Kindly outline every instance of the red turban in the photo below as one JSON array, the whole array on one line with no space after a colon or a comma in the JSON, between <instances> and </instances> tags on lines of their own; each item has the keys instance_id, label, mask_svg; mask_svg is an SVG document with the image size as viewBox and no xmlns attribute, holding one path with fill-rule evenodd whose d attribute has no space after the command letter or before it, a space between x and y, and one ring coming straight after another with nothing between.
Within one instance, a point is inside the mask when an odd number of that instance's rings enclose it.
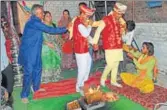
<instances>
[{"instance_id":1,"label":"red turban","mask_svg":"<svg viewBox=\"0 0 167 110\"><path fill-rule=\"evenodd\" d=\"M92 9L84 5L83 5L81 6L80 7L80 11L85 14L89 16L92 16L94 14L95 10L96 9Z\"/></svg>"}]
</instances>

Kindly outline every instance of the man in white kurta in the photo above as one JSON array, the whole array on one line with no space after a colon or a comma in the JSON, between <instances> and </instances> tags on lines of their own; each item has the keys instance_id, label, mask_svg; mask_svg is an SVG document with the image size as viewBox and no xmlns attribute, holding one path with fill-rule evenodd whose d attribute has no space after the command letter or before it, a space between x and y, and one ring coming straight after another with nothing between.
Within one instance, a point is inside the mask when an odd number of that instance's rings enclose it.
<instances>
[{"instance_id":1,"label":"man in white kurta","mask_svg":"<svg viewBox=\"0 0 167 110\"><path fill-rule=\"evenodd\" d=\"M88 7L83 5L80 8L81 13L80 16L76 17L74 21L73 22L73 33L72 33L74 44L74 51L76 58L77 65L78 69L78 74L76 88L76 92L80 92L82 96L83 94L83 92L84 82L88 79L90 71L91 65L91 57L89 53L89 49L88 44L89 46L89 40L90 36L89 36L91 31L91 27L88 23L88 18L95 12L89 8Z\"/></svg>"}]
</instances>

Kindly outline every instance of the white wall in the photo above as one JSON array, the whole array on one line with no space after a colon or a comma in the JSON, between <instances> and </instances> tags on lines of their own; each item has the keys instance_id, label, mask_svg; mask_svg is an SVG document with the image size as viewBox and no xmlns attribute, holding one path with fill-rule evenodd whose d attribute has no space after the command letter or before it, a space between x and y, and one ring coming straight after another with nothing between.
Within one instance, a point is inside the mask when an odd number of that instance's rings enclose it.
<instances>
[{"instance_id":1,"label":"white wall","mask_svg":"<svg viewBox=\"0 0 167 110\"><path fill-rule=\"evenodd\" d=\"M79 0L77 1L46 1L44 7L44 9L51 12L53 19L53 20L57 22L61 17L62 13L64 9L68 9L70 13L71 17L77 16L79 13L78 6L80 2L84 2L88 4L90 2L86 1Z\"/></svg>"}]
</instances>

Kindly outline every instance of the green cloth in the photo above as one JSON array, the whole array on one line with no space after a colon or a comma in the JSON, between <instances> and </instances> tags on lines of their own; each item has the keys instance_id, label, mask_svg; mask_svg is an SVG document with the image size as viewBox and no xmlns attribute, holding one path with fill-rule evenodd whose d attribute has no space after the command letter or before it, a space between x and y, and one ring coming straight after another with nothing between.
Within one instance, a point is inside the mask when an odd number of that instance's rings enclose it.
<instances>
[{"instance_id":1,"label":"green cloth","mask_svg":"<svg viewBox=\"0 0 167 110\"><path fill-rule=\"evenodd\" d=\"M71 101L79 98L80 96L80 94L79 93L68 95L62 96L60 97L46 98L47 99L32 100L32 93L30 96L31 98L29 98L30 102L31 103L25 104L23 104L20 99L20 94L21 88L15 88L14 91L13 95L15 100L14 103L14 110L65 110L66 104L67 103ZM97 109L100 110L147 110L147 109L140 105L123 96L120 96L120 99L118 101L114 102L107 103L106 107L102 109ZM103 88L104 91L110 91L109 89Z\"/></svg>"},{"instance_id":2,"label":"green cloth","mask_svg":"<svg viewBox=\"0 0 167 110\"><path fill-rule=\"evenodd\" d=\"M148 70L146 72L146 77L152 79L153 79L153 71L156 61L154 57L153 57L145 63L144 64L140 64L137 60L137 59L134 58L133 61L136 66L137 70L137 72L138 74L140 70L146 70L144 69ZM136 57L137 58L143 57L141 58L143 59L147 57L147 55L140 53L142 52L131 50L130 53Z\"/></svg>"},{"instance_id":3,"label":"green cloth","mask_svg":"<svg viewBox=\"0 0 167 110\"><path fill-rule=\"evenodd\" d=\"M58 52L58 51L55 50L57 49L53 49L51 48L47 45L44 43L46 42L54 44L56 47L55 36L56 35L52 35L45 33L43 33L43 39L42 54L42 68L48 70L54 69L54 70L60 66L61 62L61 58Z\"/></svg>"}]
</instances>

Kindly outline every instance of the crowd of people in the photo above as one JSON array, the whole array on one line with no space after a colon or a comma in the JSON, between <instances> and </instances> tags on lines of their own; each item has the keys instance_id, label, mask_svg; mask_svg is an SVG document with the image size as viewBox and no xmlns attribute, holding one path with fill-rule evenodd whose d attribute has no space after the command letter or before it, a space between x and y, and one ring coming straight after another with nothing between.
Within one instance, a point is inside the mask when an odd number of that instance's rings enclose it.
<instances>
[{"instance_id":1,"label":"crowd of people","mask_svg":"<svg viewBox=\"0 0 167 110\"><path fill-rule=\"evenodd\" d=\"M134 34L135 26L135 22L131 20L125 20L123 17L127 9L127 6L116 2L114 7L112 11L107 15L103 17L101 21L95 21L89 18L94 15L95 9L89 8L86 3L82 2L79 5L79 14L72 19L70 16L70 12L66 9L62 12L62 16L57 24L53 22L51 13L48 11L44 11L42 6L37 4L33 5L31 12L31 16L25 25L23 34L21 40L19 51L19 62L23 67L23 85L21 94L22 102L24 103L28 103L28 97L32 86L33 92L40 91L44 91L46 90L40 87L41 81L46 83L51 82L56 82L60 77L60 73L62 68L72 69L72 62L76 61L78 73L76 87L76 92L80 92L82 96L83 94L84 82L89 78L89 74L92 66L93 61L92 56L93 51L98 51L99 47L99 38L102 42L102 48L104 49L105 55L106 65L101 78L100 82L101 86L105 86L105 82L110 72L111 79L110 81L111 85L117 86L121 89L122 85L117 82L118 71L119 67L121 68L120 75L121 78L124 83L132 87L138 88L142 93L151 93L154 89L154 82L157 77L157 61L154 55L154 45L150 42L144 42L141 51L131 46ZM9 64L9 58L3 51L4 55L3 62L1 60L1 71L2 75L5 75L10 72L4 72L10 69L7 69ZM137 73L129 73L126 69L126 59L131 59L137 69ZM7 47L5 47L5 42L1 43L1 49L7 50ZM13 90L8 89L8 87L4 86L9 94L9 98ZM93 28L97 28L94 34L91 34ZM2 81L5 81L5 78L3 77Z\"/></svg>"}]
</instances>

